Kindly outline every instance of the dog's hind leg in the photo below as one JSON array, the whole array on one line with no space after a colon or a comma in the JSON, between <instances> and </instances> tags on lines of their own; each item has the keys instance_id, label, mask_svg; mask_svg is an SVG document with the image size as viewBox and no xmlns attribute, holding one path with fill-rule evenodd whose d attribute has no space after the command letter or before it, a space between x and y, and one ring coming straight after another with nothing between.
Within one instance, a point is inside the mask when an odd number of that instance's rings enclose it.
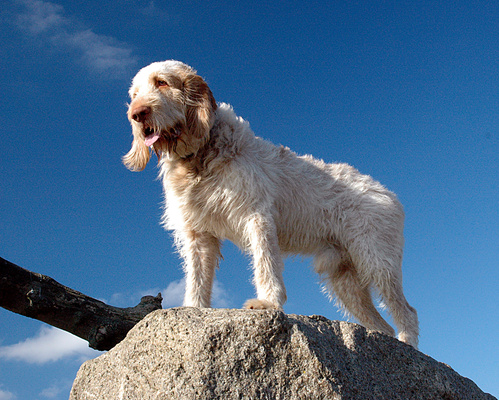
<instances>
[{"instance_id":1,"label":"dog's hind leg","mask_svg":"<svg viewBox=\"0 0 499 400\"><path fill-rule=\"evenodd\" d=\"M416 310L409 305L403 293L402 280L402 272L401 268L402 252L401 247L395 246L388 243L384 246L378 245L378 252L368 251L364 249L376 249L374 243L370 246L365 245L369 240L365 238L362 242L364 246L358 246L357 251L353 254L357 257L355 262L358 274L361 282L366 282L376 288L381 296L398 329L398 339L417 348L419 331L418 324L418 319ZM380 238L378 244L382 243Z\"/></svg>"},{"instance_id":2,"label":"dog's hind leg","mask_svg":"<svg viewBox=\"0 0 499 400\"><path fill-rule=\"evenodd\" d=\"M359 278L355 267L349 258L345 255L342 256L338 251L332 248L328 252L315 257L315 268L317 272L323 275L326 288L331 297L335 296L337 300L337 304L347 312L357 319L364 327L382 332L391 336L395 335L393 328L384 320L377 310L373 303L369 287L362 284Z\"/></svg>"},{"instance_id":3,"label":"dog's hind leg","mask_svg":"<svg viewBox=\"0 0 499 400\"><path fill-rule=\"evenodd\" d=\"M398 339L401 341L411 345L416 349L418 345L419 326L417 313L415 309L409 305L404 295L401 280L401 278L391 276L391 279L382 281L383 284L377 285L384 302L388 309L398 329Z\"/></svg>"}]
</instances>

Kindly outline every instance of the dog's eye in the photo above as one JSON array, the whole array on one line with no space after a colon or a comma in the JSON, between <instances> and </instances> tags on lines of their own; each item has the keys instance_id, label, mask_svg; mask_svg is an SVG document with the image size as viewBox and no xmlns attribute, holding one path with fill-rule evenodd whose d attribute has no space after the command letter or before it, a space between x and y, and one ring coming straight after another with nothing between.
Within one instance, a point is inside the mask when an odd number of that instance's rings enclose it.
<instances>
[{"instance_id":1,"label":"dog's eye","mask_svg":"<svg viewBox=\"0 0 499 400\"><path fill-rule=\"evenodd\" d=\"M163 80L157 80L156 83L157 87L167 87L169 86L167 82Z\"/></svg>"}]
</instances>

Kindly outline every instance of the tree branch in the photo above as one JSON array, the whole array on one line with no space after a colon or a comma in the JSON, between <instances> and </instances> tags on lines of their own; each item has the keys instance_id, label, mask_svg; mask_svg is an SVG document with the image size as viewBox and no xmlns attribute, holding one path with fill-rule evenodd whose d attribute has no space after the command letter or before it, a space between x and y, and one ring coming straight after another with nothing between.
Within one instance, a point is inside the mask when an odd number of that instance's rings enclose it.
<instances>
[{"instance_id":1,"label":"tree branch","mask_svg":"<svg viewBox=\"0 0 499 400\"><path fill-rule=\"evenodd\" d=\"M119 308L108 305L65 286L46 276L22 268L0 257L0 306L10 311L39 320L73 334L89 342L90 347L99 350L109 350L122 340L133 326L150 312L161 308L162 295L143 297L137 306L129 308Z\"/></svg>"}]
</instances>

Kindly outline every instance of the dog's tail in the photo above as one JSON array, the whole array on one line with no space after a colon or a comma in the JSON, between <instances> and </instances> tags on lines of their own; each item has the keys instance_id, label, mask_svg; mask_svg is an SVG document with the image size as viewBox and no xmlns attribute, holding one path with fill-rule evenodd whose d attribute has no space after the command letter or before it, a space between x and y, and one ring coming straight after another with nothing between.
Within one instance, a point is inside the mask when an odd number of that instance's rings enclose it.
<instances>
[{"instance_id":1,"label":"dog's tail","mask_svg":"<svg viewBox=\"0 0 499 400\"><path fill-rule=\"evenodd\" d=\"M331 284L340 306L344 309L346 308L361 324L367 328L380 331L391 336L395 335L394 329L385 321L376 308L373 303L371 293L369 286L362 285L355 268L351 261L343 261L332 275Z\"/></svg>"},{"instance_id":2,"label":"dog's tail","mask_svg":"<svg viewBox=\"0 0 499 400\"><path fill-rule=\"evenodd\" d=\"M385 321L376 308L373 303L369 286L362 284L354 265L350 259L341 259L336 266L329 264L329 268L319 267L318 270L324 274L325 289L332 298L336 298L337 305L346 313L350 314L354 317L364 326L369 329L380 331L391 336L395 335L394 329ZM316 260L317 264L320 260Z\"/></svg>"}]
</instances>

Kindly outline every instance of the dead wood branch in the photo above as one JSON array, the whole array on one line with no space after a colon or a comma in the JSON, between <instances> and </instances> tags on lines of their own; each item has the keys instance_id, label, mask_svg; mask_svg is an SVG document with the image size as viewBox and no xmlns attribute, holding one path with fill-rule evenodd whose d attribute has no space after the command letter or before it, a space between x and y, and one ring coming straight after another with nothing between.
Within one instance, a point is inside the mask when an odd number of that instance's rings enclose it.
<instances>
[{"instance_id":1,"label":"dead wood branch","mask_svg":"<svg viewBox=\"0 0 499 400\"><path fill-rule=\"evenodd\" d=\"M143 297L137 306L129 308L117 308L106 304L65 286L51 278L22 268L0 257L0 306L10 311L39 320L73 334L89 342L89 346L98 350L108 350L113 347L123 339L129 330L147 314L157 309L161 309L162 295Z\"/></svg>"}]
</instances>

